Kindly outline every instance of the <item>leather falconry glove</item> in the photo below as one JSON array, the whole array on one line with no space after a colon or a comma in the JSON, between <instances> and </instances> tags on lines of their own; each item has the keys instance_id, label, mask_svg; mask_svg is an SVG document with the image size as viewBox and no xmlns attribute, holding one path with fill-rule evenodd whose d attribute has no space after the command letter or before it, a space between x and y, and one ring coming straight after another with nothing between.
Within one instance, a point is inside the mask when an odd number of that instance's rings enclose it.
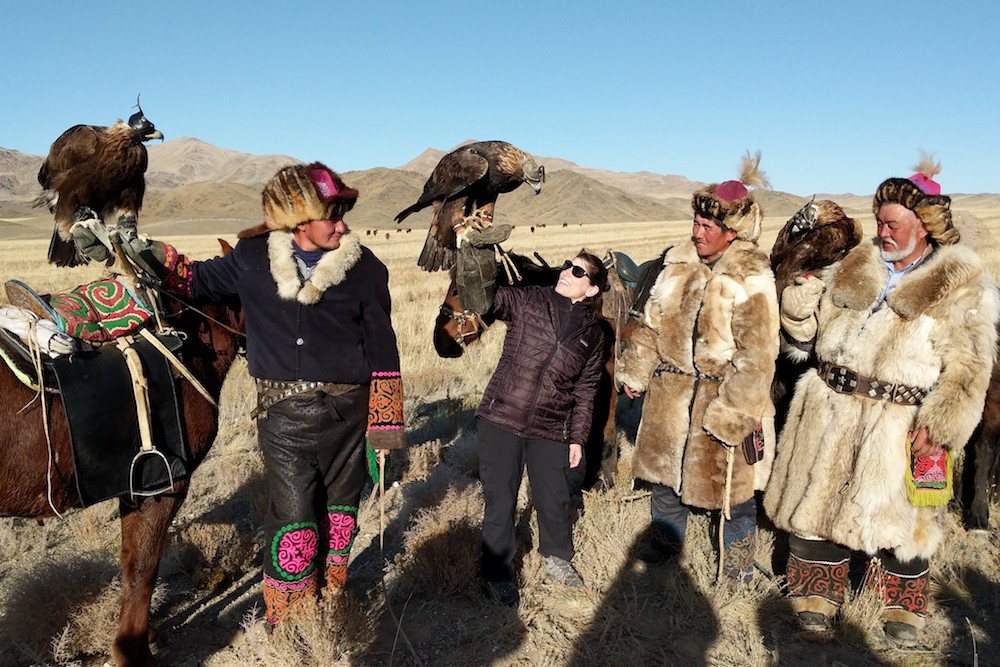
<instances>
[{"instance_id":1,"label":"leather falconry glove","mask_svg":"<svg viewBox=\"0 0 1000 667\"><path fill-rule=\"evenodd\" d=\"M112 258L113 252L109 232L103 221L89 208L81 207L74 213L72 226L70 230L71 235L79 253L90 261L106 262Z\"/></svg>"},{"instance_id":2,"label":"leather falconry glove","mask_svg":"<svg viewBox=\"0 0 1000 667\"><path fill-rule=\"evenodd\" d=\"M165 263L166 259L165 243L144 237L130 237L120 238L122 249L128 258L140 269L151 277L162 278L166 271Z\"/></svg>"},{"instance_id":3,"label":"leather falconry glove","mask_svg":"<svg viewBox=\"0 0 1000 667\"><path fill-rule=\"evenodd\" d=\"M784 317L795 320L803 320L812 316L816 310L825 287L822 281L813 276L796 278L795 282L785 288L781 296L780 312Z\"/></svg>"},{"instance_id":4,"label":"leather falconry glove","mask_svg":"<svg viewBox=\"0 0 1000 667\"><path fill-rule=\"evenodd\" d=\"M809 341L815 336L817 327L816 312L821 297L825 287L822 281L813 276L803 277L796 278L794 284L787 286L781 295L780 312L781 327L794 339L800 341Z\"/></svg>"}]
</instances>

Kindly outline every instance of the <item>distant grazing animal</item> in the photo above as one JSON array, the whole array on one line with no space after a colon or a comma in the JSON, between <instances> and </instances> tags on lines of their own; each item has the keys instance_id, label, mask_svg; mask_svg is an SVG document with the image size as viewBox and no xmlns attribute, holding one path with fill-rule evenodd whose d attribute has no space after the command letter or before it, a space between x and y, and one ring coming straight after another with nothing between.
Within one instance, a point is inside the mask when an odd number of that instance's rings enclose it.
<instances>
[{"instance_id":1,"label":"distant grazing animal","mask_svg":"<svg viewBox=\"0 0 1000 667\"><path fill-rule=\"evenodd\" d=\"M500 194L511 192L523 183L528 183L538 195L545 177L544 167L538 166L532 157L518 148L504 141L486 141L465 145L443 156L426 182L418 200L398 214L395 219L398 224L411 214L433 205L433 216L426 241L417 263L426 271L448 270L454 266L457 246L455 227L462 224L483 228L491 224L496 200Z\"/></svg>"},{"instance_id":2,"label":"distant grazing animal","mask_svg":"<svg viewBox=\"0 0 1000 667\"><path fill-rule=\"evenodd\" d=\"M147 152L143 142L164 137L145 116L137 101L138 110L126 123L120 120L110 126L76 125L63 132L54 142L38 173L38 181L44 191L34 202L35 206L47 206L55 218L55 227L48 252L49 261L59 266L74 266L85 262L72 240L70 230L75 220L87 217L85 209L90 209L110 226L130 227L134 229L143 200L145 188L144 176L148 162Z\"/></svg>"},{"instance_id":3,"label":"distant grazing animal","mask_svg":"<svg viewBox=\"0 0 1000 667\"><path fill-rule=\"evenodd\" d=\"M25 386L5 364L0 362L0 500L0 515L43 519L79 506L80 502L73 456L63 405L58 397L47 397L49 433L45 430L35 391ZM150 603L170 525L188 492L189 478L175 481L174 489L155 497L140 497L133 502L127 495L120 500L122 596L117 630L112 649L112 662L119 667L156 665L150 650ZM165 298L165 321L186 335L178 356L217 402L224 381L243 343L243 326L238 304L200 304L195 308ZM218 408L207 401L187 380L177 379L177 394L181 409L183 434L191 470L205 459L218 431ZM232 249L224 243L224 252Z\"/></svg>"}]
</instances>

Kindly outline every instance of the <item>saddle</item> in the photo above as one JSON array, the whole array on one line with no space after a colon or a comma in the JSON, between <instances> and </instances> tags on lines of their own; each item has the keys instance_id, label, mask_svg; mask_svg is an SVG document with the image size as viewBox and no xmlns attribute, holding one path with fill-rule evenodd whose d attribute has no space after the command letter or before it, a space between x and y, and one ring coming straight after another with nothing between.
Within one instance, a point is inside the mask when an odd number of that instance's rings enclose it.
<instances>
[{"instance_id":1,"label":"saddle","mask_svg":"<svg viewBox=\"0 0 1000 667\"><path fill-rule=\"evenodd\" d=\"M69 432L80 499L84 506L116 496L156 495L172 489L176 480L188 474L187 457L174 376L164 351L170 354L180 348L182 340L174 333L153 334L143 328L155 314L118 281L105 280L80 286L68 293L41 296L24 283L15 280L5 283L8 298L12 304L50 321L82 342L77 352L52 359L38 353L5 329L0 337L0 355L23 382L37 391L60 394Z\"/></svg>"}]
</instances>

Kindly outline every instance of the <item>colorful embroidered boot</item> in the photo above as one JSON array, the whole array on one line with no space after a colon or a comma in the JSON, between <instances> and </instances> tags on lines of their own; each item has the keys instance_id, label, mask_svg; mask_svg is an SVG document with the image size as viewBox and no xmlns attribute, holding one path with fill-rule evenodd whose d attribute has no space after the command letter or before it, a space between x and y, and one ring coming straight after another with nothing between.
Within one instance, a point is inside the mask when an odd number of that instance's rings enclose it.
<instances>
[{"instance_id":1,"label":"colorful embroidered boot","mask_svg":"<svg viewBox=\"0 0 1000 667\"><path fill-rule=\"evenodd\" d=\"M356 516L358 508L346 505L335 505L327 508L327 513L320 525L320 539L325 548L325 594L329 596L340 595L346 583L350 551L358 529Z\"/></svg>"},{"instance_id":2,"label":"colorful embroidered boot","mask_svg":"<svg viewBox=\"0 0 1000 667\"><path fill-rule=\"evenodd\" d=\"M263 580L262 592L265 605L266 621L273 627L285 620L291 610L304 604L316 602L318 590L316 577L314 573L302 579L294 582L280 581L265 574Z\"/></svg>"},{"instance_id":3,"label":"colorful embroidered boot","mask_svg":"<svg viewBox=\"0 0 1000 667\"><path fill-rule=\"evenodd\" d=\"M724 575L734 580L748 582L752 580L753 574L753 558L756 539L756 525L753 518L742 518L741 519L728 521L723 525L723 545L724 551L722 555L723 561L722 570Z\"/></svg>"},{"instance_id":4,"label":"colorful embroidered boot","mask_svg":"<svg viewBox=\"0 0 1000 667\"><path fill-rule=\"evenodd\" d=\"M925 619L929 605L929 562L923 558L905 563L898 561L890 554L882 552L879 559L873 559L869 564L865 582L866 587L875 587L880 593L885 606L881 615L886 639L900 647L912 647L917 645L919 635L925 624Z\"/></svg>"},{"instance_id":5,"label":"colorful embroidered boot","mask_svg":"<svg viewBox=\"0 0 1000 667\"><path fill-rule=\"evenodd\" d=\"M291 609L307 601L316 602L318 591L318 580L315 565L317 549L317 527L315 522L297 522L282 526L271 538L269 552L265 557L263 589L267 621L273 626L285 619Z\"/></svg>"},{"instance_id":6,"label":"colorful embroidered boot","mask_svg":"<svg viewBox=\"0 0 1000 667\"><path fill-rule=\"evenodd\" d=\"M821 540L806 540L790 534L789 539L789 554L786 572L789 602L801 626L809 631L822 631L830 628L845 599L846 591L849 584L849 570L850 552L845 548Z\"/></svg>"}]
</instances>

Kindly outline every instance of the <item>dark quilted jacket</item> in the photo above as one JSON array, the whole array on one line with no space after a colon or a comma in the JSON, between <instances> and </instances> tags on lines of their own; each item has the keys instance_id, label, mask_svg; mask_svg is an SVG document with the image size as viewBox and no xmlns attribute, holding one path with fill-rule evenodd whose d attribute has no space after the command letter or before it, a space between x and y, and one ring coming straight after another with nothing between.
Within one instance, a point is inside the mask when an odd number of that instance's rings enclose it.
<instances>
[{"instance_id":1,"label":"dark quilted jacket","mask_svg":"<svg viewBox=\"0 0 1000 667\"><path fill-rule=\"evenodd\" d=\"M478 417L522 435L569 443L585 443L591 424L594 399L602 372L604 344L603 335L592 307L580 302L572 307L586 309L581 325L566 333L562 340L557 340L560 314L555 300L566 300L550 287L499 288L492 309L497 318L509 323L499 364L487 387L477 413Z\"/></svg>"}]
</instances>

